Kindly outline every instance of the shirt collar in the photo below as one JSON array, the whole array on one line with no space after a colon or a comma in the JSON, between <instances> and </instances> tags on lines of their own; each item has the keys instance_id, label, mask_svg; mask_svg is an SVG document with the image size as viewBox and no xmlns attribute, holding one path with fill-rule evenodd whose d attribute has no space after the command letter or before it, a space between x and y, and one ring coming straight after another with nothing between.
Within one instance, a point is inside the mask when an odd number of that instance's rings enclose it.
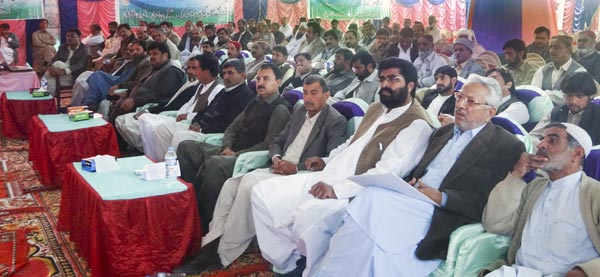
<instances>
[{"instance_id":1,"label":"shirt collar","mask_svg":"<svg viewBox=\"0 0 600 277\"><path fill-rule=\"evenodd\" d=\"M572 57L571 59L570 57L569 60L561 66L559 67L561 68L557 69L554 66L553 69L556 70L562 70L566 72L571 65L573 61Z\"/></svg>"},{"instance_id":2,"label":"shirt collar","mask_svg":"<svg viewBox=\"0 0 600 277\"><path fill-rule=\"evenodd\" d=\"M462 133L462 135L467 135L471 137L469 138L474 138L487 124L487 123L480 126L466 131ZM454 125L454 136L461 136L461 130L457 125Z\"/></svg>"},{"instance_id":3,"label":"shirt collar","mask_svg":"<svg viewBox=\"0 0 600 277\"><path fill-rule=\"evenodd\" d=\"M257 96L260 100L269 104L270 104L274 101L279 97L279 93L274 93L270 95L265 99L263 100L261 96L257 94Z\"/></svg>"},{"instance_id":4,"label":"shirt collar","mask_svg":"<svg viewBox=\"0 0 600 277\"><path fill-rule=\"evenodd\" d=\"M309 115L308 111L306 112L305 119L306 120L310 123L312 124L312 123L316 121L316 120L319 116L322 111L321 109L319 112L312 117L309 117Z\"/></svg>"},{"instance_id":5,"label":"shirt collar","mask_svg":"<svg viewBox=\"0 0 600 277\"><path fill-rule=\"evenodd\" d=\"M363 81L368 82L374 82L378 74L378 70L376 69L374 69L372 73L363 80Z\"/></svg>"},{"instance_id":6,"label":"shirt collar","mask_svg":"<svg viewBox=\"0 0 600 277\"><path fill-rule=\"evenodd\" d=\"M501 100L500 105L501 105L508 101L509 99L510 101L511 95L506 95L508 96L504 96Z\"/></svg>"},{"instance_id":7,"label":"shirt collar","mask_svg":"<svg viewBox=\"0 0 600 277\"><path fill-rule=\"evenodd\" d=\"M226 88L225 87L225 91L231 91L237 88L238 87L243 84L243 82L239 84L232 87Z\"/></svg>"},{"instance_id":8,"label":"shirt collar","mask_svg":"<svg viewBox=\"0 0 600 277\"><path fill-rule=\"evenodd\" d=\"M576 172L558 179L554 181L550 181L547 186L551 188L549 189L560 189L560 190L564 189L569 186L575 186L579 184L581 180L582 176L582 171L578 171Z\"/></svg>"}]
</instances>

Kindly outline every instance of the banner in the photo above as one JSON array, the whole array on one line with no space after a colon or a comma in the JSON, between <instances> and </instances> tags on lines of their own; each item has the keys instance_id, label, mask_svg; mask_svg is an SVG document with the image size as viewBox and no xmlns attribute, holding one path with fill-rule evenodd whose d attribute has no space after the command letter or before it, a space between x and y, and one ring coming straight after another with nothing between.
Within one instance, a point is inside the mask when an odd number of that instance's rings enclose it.
<instances>
[{"instance_id":1,"label":"banner","mask_svg":"<svg viewBox=\"0 0 600 277\"><path fill-rule=\"evenodd\" d=\"M310 17L320 17L324 19L354 20L371 19L379 19L390 15L389 4L390 1L382 0L310 0Z\"/></svg>"},{"instance_id":2,"label":"banner","mask_svg":"<svg viewBox=\"0 0 600 277\"><path fill-rule=\"evenodd\" d=\"M233 20L233 0L224 0L219 1L211 0L181 0L177 1L157 0L119 0L120 22L129 24L137 27L139 20L159 23L163 21L171 21L174 26L183 26L186 20L190 20L194 21L202 20L206 23L226 23Z\"/></svg>"},{"instance_id":3,"label":"banner","mask_svg":"<svg viewBox=\"0 0 600 277\"><path fill-rule=\"evenodd\" d=\"M43 0L0 0L0 20L21 19L40 19L44 17L43 10Z\"/></svg>"}]
</instances>

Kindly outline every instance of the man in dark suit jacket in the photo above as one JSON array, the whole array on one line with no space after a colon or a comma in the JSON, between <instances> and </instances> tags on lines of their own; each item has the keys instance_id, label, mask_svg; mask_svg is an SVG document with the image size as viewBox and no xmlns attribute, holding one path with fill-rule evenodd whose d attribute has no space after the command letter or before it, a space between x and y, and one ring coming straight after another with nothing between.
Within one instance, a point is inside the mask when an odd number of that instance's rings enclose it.
<instances>
[{"instance_id":1,"label":"man in dark suit jacket","mask_svg":"<svg viewBox=\"0 0 600 277\"><path fill-rule=\"evenodd\" d=\"M304 105L296 105L289 121L284 130L277 135L269 147L270 168L259 169L241 176L234 177L227 180L220 191L213 216L213 222L209 231L204 240L205 245L196 259L177 269L188 273L199 272L208 268L227 266L244 252L255 234L250 205L250 196L251 188L259 182L276 176L294 174L301 170L306 170L305 159L312 157L326 157L332 149L343 143L346 138L346 120L341 114L327 104L327 100L330 95L325 79L318 75L309 75L304 81Z\"/></svg>"},{"instance_id":2,"label":"man in dark suit jacket","mask_svg":"<svg viewBox=\"0 0 600 277\"><path fill-rule=\"evenodd\" d=\"M254 35L251 31L247 29L247 22L246 20L242 18L242 19L238 20L237 24L238 26L238 32L232 34L232 40L238 41L241 45L243 50L249 50L247 44L254 39Z\"/></svg>"},{"instance_id":3,"label":"man in dark suit jacket","mask_svg":"<svg viewBox=\"0 0 600 277\"><path fill-rule=\"evenodd\" d=\"M400 32L399 36L391 38L391 41L387 55L387 57L399 57L407 60L408 57L400 56L401 49L404 53L408 53L410 58L409 62L414 62L417 58L419 54L418 51L418 45L419 44L415 43L414 34L413 30L409 28L403 28Z\"/></svg>"},{"instance_id":4,"label":"man in dark suit jacket","mask_svg":"<svg viewBox=\"0 0 600 277\"><path fill-rule=\"evenodd\" d=\"M77 29L71 29L66 33L67 39L66 44L62 44L59 48L57 53L51 60L51 64L44 76L48 82L48 88L51 94L54 95L56 88L56 77L60 78L61 85L70 85L74 84L76 78L85 70L89 60L89 47L81 43L80 40L81 32ZM71 50L73 52L71 57L70 54Z\"/></svg>"},{"instance_id":5,"label":"man in dark suit jacket","mask_svg":"<svg viewBox=\"0 0 600 277\"><path fill-rule=\"evenodd\" d=\"M454 94L457 81L457 73L455 69L449 66L444 66L437 68L434 74L436 82L436 89L431 89L426 92L420 104L433 115L438 116L439 114L454 115L455 105L455 99ZM443 101L440 106L440 101ZM434 105L430 104L434 103Z\"/></svg>"},{"instance_id":6,"label":"man in dark suit jacket","mask_svg":"<svg viewBox=\"0 0 600 277\"><path fill-rule=\"evenodd\" d=\"M500 87L496 81L490 78L475 76L468 79L456 101L456 125L452 124L441 127L433 134L426 152L408 182L437 205L400 193L377 187L368 187L359 194L346 209L347 219L332 238L329 250L319 270L323 275L342 276L352 274L357 276L377 272L383 276L426 276L438 267L441 260L446 258L450 234L457 228L466 224L479 222L489 194L494 185L504 178L524 151L524 145L513 135L489 122L501 100ZM414 254L401 254L414 249Z\"/></svg>"}]
</instances>

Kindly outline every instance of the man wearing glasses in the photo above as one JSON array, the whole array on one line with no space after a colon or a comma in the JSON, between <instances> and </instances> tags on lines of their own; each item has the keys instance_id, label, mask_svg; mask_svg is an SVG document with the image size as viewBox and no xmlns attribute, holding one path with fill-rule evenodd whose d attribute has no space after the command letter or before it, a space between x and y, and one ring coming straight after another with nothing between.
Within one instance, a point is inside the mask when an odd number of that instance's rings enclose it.
<instances>
[{"instance_id":1,"label":"man wearing glasses","mask_svg":"<svg viewBox=\"0 0 600 277\"><path fill-rule=\"evenodd\" d=\"M407 176L421 158L423 154L432 131L432 124L426 111L413 98L418 80L416 69L410 62L395 57L384 60L379 66L378 78L380 102L375 102L369 108L354 135L343 144L331 151L328 158L308 158L305 167L314 172L273 178L259 183L252 190L252 210L258 240L263 256L274 265L274 271L279 273L302 272L304 256L308 272L326 250L331 233L322 233L321 230L335 230L342 219L344 208L352 198L363 188L346 178L355 175L368 175L392 172L401 177Z\"/></svg>"},{"instance_id":2,"label":"man wearing glasses","mask_svg":"<svg viewBox=\"0 0 600 277\"><path fill-rule=\"evenodd\" d=\"M462 225L479 222L491 189L505 177L524 151L524 146L515 136L492 124L490 120L495 114L501 98L500 88L495 80L473 74L468 79L461 92L456 93L455 123L441 127L432 136L426 151L413 173L405 179L419 191L435 203L427 202L411 196L379 187L367 187L346 207L344 220L331 238L327 253L320 260L320 264L308 276L426 276L435 270L447 254L450 234Z\"/></svg>"}]
</instances>

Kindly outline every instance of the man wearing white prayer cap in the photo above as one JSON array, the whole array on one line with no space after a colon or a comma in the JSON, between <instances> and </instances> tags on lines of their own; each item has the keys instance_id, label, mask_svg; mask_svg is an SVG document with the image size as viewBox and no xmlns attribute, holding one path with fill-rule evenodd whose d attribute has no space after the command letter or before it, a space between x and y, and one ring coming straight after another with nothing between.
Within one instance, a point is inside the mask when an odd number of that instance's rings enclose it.
<instances>
[{"instance_id":1,"label":"man wearing white prayer cap","mask_svg":"<svg viewBox=\"0 0 600 277\"><path fill-rule=\"evenodd\" d=\"M506 276L555 276L600 276L600 231L598 227L600 222L600 182L589 177L582 171L583 162L592 147L592 140L586 131L574 124L554 122L546 126L536 154L523 153L510 174L492 190L483 215L483 225L488 232L513 236L509 250L507 264L512 266L504 266L486 275L491 277ZM521 178L532 169L540 169L546 172L549 177L539 177L527 184Z\"/></svg>"}]
</instances>

